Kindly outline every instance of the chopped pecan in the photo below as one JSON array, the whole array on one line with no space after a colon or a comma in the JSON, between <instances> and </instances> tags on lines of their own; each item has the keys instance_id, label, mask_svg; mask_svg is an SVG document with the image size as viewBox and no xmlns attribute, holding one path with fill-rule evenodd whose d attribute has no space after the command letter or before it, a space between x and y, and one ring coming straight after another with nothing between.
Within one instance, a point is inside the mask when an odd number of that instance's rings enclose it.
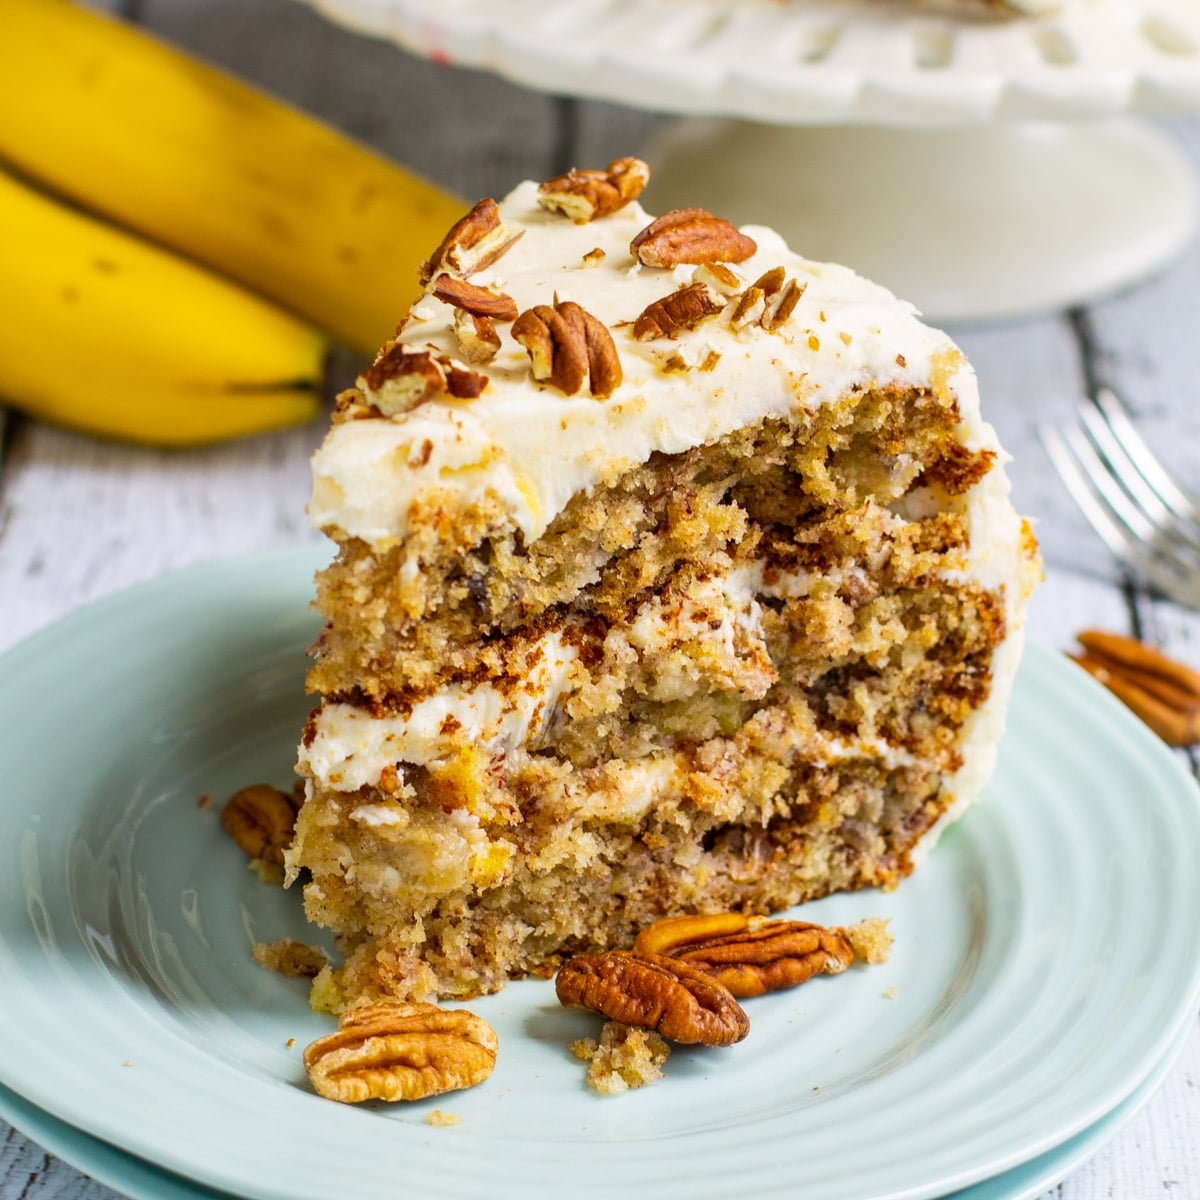
<instances>
[{"instance_id":1,"label":"chopped pecan","mask_svg":"<svg viewBox=\"0 0 1200 1200\"><path fill-rule=\"evenodd\" d=\"M1078 635L1078 639L1085 648L1085 653L1074 657L1076 662L1101 682L1168 744L1181 747L1200 743L1200 674L1136 639L1090 629Z\"/></svg>"},{"instance_id":2,"label":"chopped pecan","mask_svg":"<svg viewBox=\"0 0 1200 1200\"><path fill-rule=\"evenodd\" d=\"M694 328L704 320L722 311L726 302L709 284L692 283L650 304L636 319L633 326L634 337L643 340L674 335L681 331Z\"/></svg>"},{"instance_id":3,"label":"chopped pecan","mask_svg":"<svg viewBox=\"0 0 1200 1200\"><path fill-rule=\"evenodd\" d=\"M766 296L762 289L756 285L752 285L739 297L730 315L730 324L736 329L758 323L766 312Z\"/></svg>"},{"instance_id":4,"label":"chopped pecan","mask_svg":"<svg viewBox=\"0 0 1200 1200\"><path fill-rule=\"evenodd\" d=\"M519 313L515 301L508 294L494 292L443 273L434 280L433 291L434 296L455 307L474 315L486 317L503 322L512 322Z\"/></svg>"},{"instance_id":5,"label":"chopped pecan","mask_svg":"<svg viewBox=\"0 0 1200 1200\"><path fill-rule=\"evenodd\" d=\"M634 943L635 952L660 954L699 969L723 984L735 997L744 998L802 984L817 973L841 973L855 961L855 952L843 931L796 921L770 921L734 913L668 918L643 930Z\"/></svg>"},{"instance_id":6,"label":"chopped pecan","mask_svg":"<svg viewBox=\"0 0 1200 1200\"><path fill-rule=\"evenodd\" d=\"M730 297L735 295L743 288L745 281L736 271L722 263L705 263L696 268L692 276L693 282L707 284L723 296Z\"/></svg>"},{"instance_id":7,"label":"chopped pecan","mask_svg":"<svg viewBox=\"0 0 1200 1200\"><path fill-rule=\"evenodd\" d=\"M779 327L790 317L807 286L789 279L779 294L772 299L761 319L762 328L772 331Z\"/></svg>"},{"instance_id":8,"label":"chopped pecan","mask_svg":"<svg viewBox=\"0 0 1200 1200\"><path fill-rule=\"evenodd\" d=\"M275 866L283 866L283 851L291 844L297 810L288 794L268 784L256 784L238 790L226 803L221 814L221 824L251 860L259 860Z\"/></svg>"},{"instance_id":9,"label":"chopped pecan","mask_svg":"<svg viewBox=\"0 0 1200 1200\"><path fill-rule=\"evenodd\" d=\"M542 183L538 190L538 203L544 208L562 213L578 224L584 224L617 211L641 194L649 180L650 172L648 165L639 159L628 157L611 161L605 170L575 169Z\"/></svg>"},{"instance_id":10,"label":"chopped pecan","mask_svg":"<svg viewBox=\"0 0 1200 1200\"><path fill-rule=\"evenodd\" d=\"M454 330L459 348L464 358L470 363L481 364L490 361L499 350L501 343L500 336L491 319L486 316L477 316L462 308L455 311Z\"/></svg>"},{"instance_id":11,"label":"chopped pecan","mask_svg":"<svg viewBox=\"0 0 1200 1200\"><path fill-rule=\"evenodd\" d=\"M459 399L478 397L487 385L487 377L455 364L449 357L426 350L416 350L397 342L383 349L374 362L359 379L359 386L368 391L370 404L382 414L388 416L400 414L445 393Z\"/></svg>"},{"instance_id":12,"label":"chopped pecan","mask_svg":"<svg viewBox=\"0 0 1200 1200\"><path fill-rule=\"evenodd\" d=\"M380 414L368 401L361 391L356 388L349 388L339 392L335 399L330 423L339 424L355 420L378 418Z\"/></svg>"},{"instance_id":13,"label":"chopped pecan","mask_svg":"<svg viewBox=\"0 0 1200 1200\"><path fill-rule=\"evenodd\" d=\"M732 223L703 209L692 208L671 211L658 218L635 236L631 243L630 250L640 262L648 266L670 268L683 264L698 264L744 261L756 252L757 246L753 239L739 232Z\"/></svg>"},{"instance_id":14,"label":"chopped pecan","mask_svg":"<svg viewBox=\"0 0 1200 1200\"><path fill-rule=\"evenodd\" d=\"M380 1003L349 1010L342 1015L337 1032L312 1042L304 1052L305 1069L316 1091L324 1097L349 1104L371 1100L413 1100L475 1085L487 1079L494 1067L498 1044L494 1030L484 1020L465 1010L443 1010L432 1004Z\"/></svg>"},{"instance_id":15,"label":"chopped pecan","mask_svg":"<svg viewBox=\"0 0 1200 1200\"><path fill-rule=\"evenodd\" d=\"M760 288L768 296L773 296L783 287L786 277L785 269L781 266L770 269L757 279L753 286Z\"/></svg>"},{"instance_id":16,"label":"chopped pecan","mask_svg":"<svg viewBox=\"0 0 1200 1200\"><path fill-rule=\"evenodd\" d=\"M734 329L756 324L769 331L775 330L789 318L807 286L787 279L784 267L778 266L767 271L742 294L730 315L730 322Z\"/></svg>"},{"instance_id":17,"label":"chopped pecan","mask_svg":"<svg viewBox=\"0 0 1200 1200\"><path fill-rule=\"evenodd\" d=\"M427 286L438 275L444 272L459 277L466 277L494 263L523 235L524 230L514 230L502 223L498 206L493 199L487 198L480 201L450 229L430 258L421 266L420 279L422 286Z\"/></svg>"},{"instance_id":18,"label":"chopped pecan","mask_svg":"<svg viewBox=\"0 0 1200 1200\"><path fill-rule=\"evenodd\" d=\"M552 306L540 305L521 314L513 325L512 335L529 353L534 379L546 381L566 395L575 395L588 380L592 395L601 398L611 395L622 380L621 366L609 329L575 302L563 301Z\"/></svg>"},{"instance_id":19,"label":"chopped pecan","mask_svg":"<svg viewBox=\"0 0 1200 1200\"><path fill-rule=\"evenodd\" d=\"M562 1005L580 1005L627 1025L653 1029L665 1037L683 1044L729 1045L742 1040L749 1031L749 1021L744 1011L727 989L705 973L685 963L664 956L612 950L606 953L577 955L565 963L556 976L556 992Z\"/></svg>"}]
</instances>

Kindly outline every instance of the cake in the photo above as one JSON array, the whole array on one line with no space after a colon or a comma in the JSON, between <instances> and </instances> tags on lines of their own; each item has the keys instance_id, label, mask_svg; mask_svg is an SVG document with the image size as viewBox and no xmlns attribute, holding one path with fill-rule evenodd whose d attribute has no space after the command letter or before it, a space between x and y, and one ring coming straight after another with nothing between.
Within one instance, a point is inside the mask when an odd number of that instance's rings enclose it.
<instances>
[{"instance_id":1,"label":"cake","mask_svg":"<svg viewBox=\"0 0 1200 1200\"><path fill-rule=\"evenodd\" d=\"M980 416L975 376L959 350L904 303L843 267L804 260L767 228L740 229L703 210L679 210L652 221L636 201L648 171L629 158L479 202L433 252L421 275L427 291L338 407L314 462L309 518L336 543L336 558L318 575L316 604L325 620L308 683L321 698L304 731L297 767L307 787L286 862L289 881L301 878L308 918L337 932L345 962L315 979L313 1004L333 1010L376 998L472 997L524 975L546 975L574 951L629 946L639 928L662 916L732 909L764 914L842 889L895 886L990 777L1020 649L1025 605L1039 571L1033 535L1011 506L997 438Z\"/></svg>"}]
</instances>

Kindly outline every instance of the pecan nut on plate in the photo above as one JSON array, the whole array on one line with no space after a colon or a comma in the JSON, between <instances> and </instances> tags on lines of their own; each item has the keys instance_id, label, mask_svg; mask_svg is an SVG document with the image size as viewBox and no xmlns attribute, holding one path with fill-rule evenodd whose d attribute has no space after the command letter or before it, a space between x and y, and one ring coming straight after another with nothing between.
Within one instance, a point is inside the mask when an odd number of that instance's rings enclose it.
<instances>
[{"instance_id":1,"label":"pecan nut on plate","mask_svg":"<svg viewBox=\"0 0 1200 1200\"><path fill-rule=\"evenodd\" d=\"M652 1029L677 1043L725 1046L741 1041L749 1031L749 1018L726 987L695 967L664 956L612 950L606 953L576 955L561 967L556 978L556 991L561 1004L582 1006L629 1026Z\"/></svg>"}]
</instances>

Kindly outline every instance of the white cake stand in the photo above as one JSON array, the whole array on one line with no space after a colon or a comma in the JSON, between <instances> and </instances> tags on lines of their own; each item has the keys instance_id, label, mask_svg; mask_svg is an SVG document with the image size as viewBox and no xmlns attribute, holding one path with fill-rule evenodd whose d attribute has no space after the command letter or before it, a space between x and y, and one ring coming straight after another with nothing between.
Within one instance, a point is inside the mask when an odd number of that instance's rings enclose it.
<instances>
[{"instance_id":1,"label":"white cake stand","mask_svg":"<svg viewBox=\"0 0 1200 1200\"><path fill-rule=\"evenodd\" d=\"M440 61L485 68L539 90L615 101L693 117L672 127L648 153L655 168L648 207L707 206L737 221L775 224L807 256L845 261L914 301L934 320L978 320L1031 315L1082 302L1140 280L1170 261L1197 226L1197 191L1190 168L1168 139L1132 115L1200 111L1200 2L1196 0L1074 0L1056 17L958 21L929 7L879 0L400 0L306 0L332 18Z\"/></svg>"}]
</instances>

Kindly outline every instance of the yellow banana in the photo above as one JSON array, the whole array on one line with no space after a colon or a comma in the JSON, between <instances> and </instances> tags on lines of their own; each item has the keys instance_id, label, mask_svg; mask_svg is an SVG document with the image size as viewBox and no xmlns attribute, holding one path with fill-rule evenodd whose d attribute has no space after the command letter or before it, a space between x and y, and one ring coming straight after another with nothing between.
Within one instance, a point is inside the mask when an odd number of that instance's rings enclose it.
<instances>
[{"instance_id":1,"label":"yellow banana","mask_svg":"<svg viewBox=\"0 0 1200 1200\"><path fill-rule=\"evenodd\" d=\"M158 444L192 444L242 435L308 420L316 415L327 345L325 337L298 319L221 277L62 205L0 172L0 396L35 415L91 432Z\"/></svg>"},{"instance_id":2,"label":"yellow banana","mask_svg":"<svg viewBox=\"0 0 1200 1200\"><path fill-rule=\"evenodd\" d=\"M125 24L63 0L0 0L0 156L49 188L263 292L369 355L386 339L417 294L417 267L465 209L461 202L311 118Z\"/></svg>"}]
</instances>

